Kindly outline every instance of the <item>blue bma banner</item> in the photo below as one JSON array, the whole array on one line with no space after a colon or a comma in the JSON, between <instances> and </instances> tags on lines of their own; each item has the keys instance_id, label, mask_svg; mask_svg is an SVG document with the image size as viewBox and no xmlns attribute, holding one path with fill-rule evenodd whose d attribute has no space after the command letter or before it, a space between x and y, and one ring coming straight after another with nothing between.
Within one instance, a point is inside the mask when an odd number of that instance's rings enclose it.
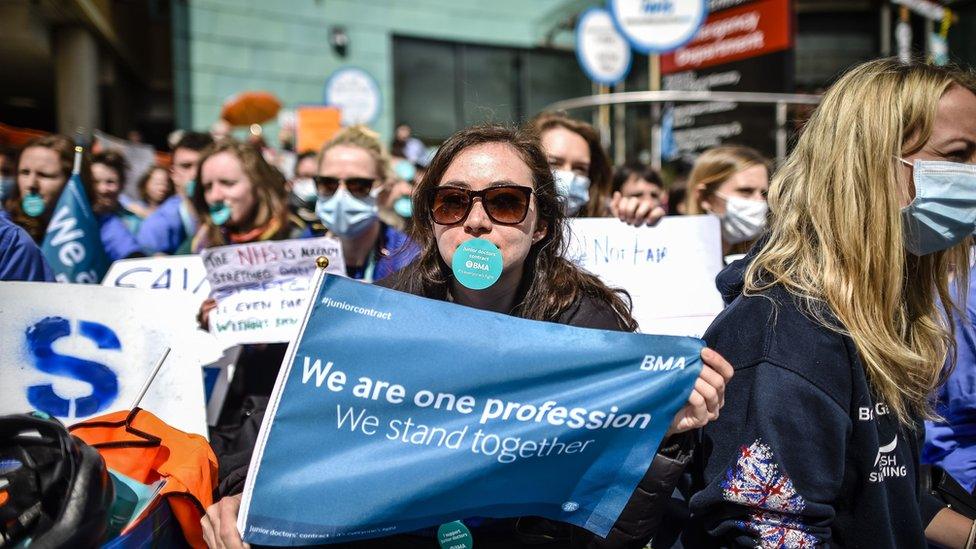
<instances>
[{"instance_id":1,"label":"blue bma banner","mask_svg":"<svg viewBox=\"0 0 976 549\"><path fill-rule=\"evenodd\" d=\"M58 282L98 284L108 270L109 262L101 240L99 223L95 217L86 194L77 168L67 182L57 202L41 247L44 256L51 268Z\"/></svg>"},{"instance_id":2,"label":"blue bma banner","mask_svg":"<svg viewBox=\"0 0 976 549\"><path fill-rule=\"evenodd\" d=\"M333 543L398 534L469 517L541 516L577 525L605 537L649 466L674 415L685 404L701 368L699 354L704 343L697 339L594 330L522 319L400 293L335 276L320 275L314 290L315 298L297 339L289 347L257 442L238 520L246 542L279 546Z\"/></svg>"}]
</instances>

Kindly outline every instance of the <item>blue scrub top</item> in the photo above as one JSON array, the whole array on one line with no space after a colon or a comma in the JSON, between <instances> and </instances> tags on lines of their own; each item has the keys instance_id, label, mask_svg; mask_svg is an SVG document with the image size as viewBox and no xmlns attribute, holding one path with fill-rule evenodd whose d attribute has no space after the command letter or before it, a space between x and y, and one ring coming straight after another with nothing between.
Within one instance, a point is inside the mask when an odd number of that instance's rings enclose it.
<instances>
[{"instance_id":1,"label":"blue scrub top","mask_svg":"<svg viewBox=\"0 0 976 549\"><path fill-rule=\"evenodd\" d=\"M7 281L27 281L54 282L54 275L44 258L42 252L26 232L10 220L6 212L0 210L0 280Z\"/></svg>"},{"instance_id":2,"label":"blue scrub top","mask_svg":"<svg viewBox=\"0 0 976 549\"><path fill-rule=\"evenodd\" d=\"M143 250L129 230L123 220L117 215L113 213L97 216L100 229L100 234L103 246L110 261L114 261L136 255L143 255Z\"/></svg>"},{"instance_id":3,"label":"blue scrub top","mask_svg":"<svg viewBox=\"0 0 976 549\"><path fill-rule=\"evenodd\" d=\"M970 493L976 488L976 286L976 268L970 271L970 291L966 301L965 318L955 317L955 336L957 347L957 363L950 376L937 392L936 412L945 420L937 422L926 421L926 442L922 452L922 462L941 466ZM951 291L955 296L956 290L954 286Z\"/></svg>"},{"instance_id":4,"label":"blue scrub top","mask_svg":"<svg viewBox=\"0 0 976 549\"><path fill-rule=\"evenodd\" d=\"M165 201L141 223L136 238L138 243L147 254L163 253L168 254L174 254L182 243L196 231L188 210L183 204L182 196L174 195Z\"/></svg>"}]
</instances>

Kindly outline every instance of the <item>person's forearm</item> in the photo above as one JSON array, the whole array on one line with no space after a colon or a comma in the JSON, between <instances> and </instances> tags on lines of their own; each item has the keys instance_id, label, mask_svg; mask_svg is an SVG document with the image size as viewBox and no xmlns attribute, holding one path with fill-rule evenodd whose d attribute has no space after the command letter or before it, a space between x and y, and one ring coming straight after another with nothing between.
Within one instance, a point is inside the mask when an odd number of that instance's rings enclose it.
<instances>
[{"instance_id":1,"label":"person's forearm","mask_svg":"<svg viewBox=\"0 0 976 549\"><path fill-rule=\"evenodd\" d=\"M950 509L944 508L934 517L925 530L925 534L928 541L950 549L965 549L973 525L973 521Z\"/></svg>"}]
</instances>

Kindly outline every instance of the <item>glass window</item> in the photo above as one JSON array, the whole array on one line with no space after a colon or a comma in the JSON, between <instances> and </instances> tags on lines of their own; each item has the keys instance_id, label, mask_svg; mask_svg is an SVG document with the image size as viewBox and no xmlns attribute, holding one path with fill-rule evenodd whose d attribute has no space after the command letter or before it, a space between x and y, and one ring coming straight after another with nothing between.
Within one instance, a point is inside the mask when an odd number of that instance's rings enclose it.
<instances>
[{"instance_id":1,"label":"glass window","mask_svg":"<svg viewBox=\"0 0 976 549\"><path fill-rule=\"evenodd\" d=\"M461 45L462 59L461 83L463 91L463 126L469 126L481 123L511 123L518 118L517 91L518 87L517 50Z\"/></svg>"},{"instance_id":2,"label":"glass window","mask_svg":"<svg viewBox=\"0 0 976 549\"><path fill-rule=\"evenodd\" d=\"M552 50L532 50L435 41L394 36L394 120L411 124L415 135L428 143L442 141L457 130L475 124L489 122L506 124L523 122L553 102L591 94L590 83L579 67L573 52Z\"/></svg>"},{"instance_id":3,"label":"glass window","mask_svg":"<svg viewBox=\"0 0 976 549\"><path fill-rule=\"evenodd\" d=\"M445 139L457 130L460 125L457 106L458 95L455 84L457 80L455 45L450 43L404 39L394 39L394 123L410 123L414 134L425 140L437 141Z\"/></svg>"}]
</instances>

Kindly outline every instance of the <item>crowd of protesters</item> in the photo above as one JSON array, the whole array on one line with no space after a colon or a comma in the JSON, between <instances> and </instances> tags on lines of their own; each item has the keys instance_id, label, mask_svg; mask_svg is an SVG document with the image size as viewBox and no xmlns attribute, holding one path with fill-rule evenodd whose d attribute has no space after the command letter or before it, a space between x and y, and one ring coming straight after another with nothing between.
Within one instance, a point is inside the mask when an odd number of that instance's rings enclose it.
<instances>
[{"instance_id":1,"label":"crowd of protesters","mask_svg":"<svg viewBox=\"0 0 976 549\"><path fill-rule=\"evenodd\" d=\"M972 238L976 223L976 78L969 71L878 59L847 72L826 94L788 156L778 167L756 150L728 143L700 153L680 187L644 163L613 166L593 126L563 113L543 112L519 128L481 126L461 130L442 143L424 143L401 124L388 148L369 127L346 127L316 151L302 151L278 167L260 145L188 130L173 144L171 165L152 165L139 179L137 196L122 192L129 168L124 157L111 149L84 158L78 170L109 259L196 253L213 246L329 235L341 241L348 277L418 295L519 317L604 330L636 330L627 298L562 257L567 217L611 218L650 231L667 215L712 215L720 221L722 258L729 264L716 281L727 305L706 334L703 374L614 530L606 540L556 521L497 521L476 534L480 546L642 547L652 538L661 548L681 537L687 547L749 546L972 547L976 526L929 490L923 461L940 466L971 495L976 484L976 342L969 288ZM39 248L52 221L53 209L74 168L74 142L52 134L0 156L0 280L53 280ZM281 344L247 346L212 445L221 459L219 500L204 517L204 537L212 547L240 547L235 518L256 432L285 350ZM488 237L503 253L503 275L490 290L473 291L451 281L451 256L461 241ZM430 538L404 535L383 539L378 546L422 547ZM203 329L216 303L207 299L197 317Z\"/></svg>"}]
</instances>

